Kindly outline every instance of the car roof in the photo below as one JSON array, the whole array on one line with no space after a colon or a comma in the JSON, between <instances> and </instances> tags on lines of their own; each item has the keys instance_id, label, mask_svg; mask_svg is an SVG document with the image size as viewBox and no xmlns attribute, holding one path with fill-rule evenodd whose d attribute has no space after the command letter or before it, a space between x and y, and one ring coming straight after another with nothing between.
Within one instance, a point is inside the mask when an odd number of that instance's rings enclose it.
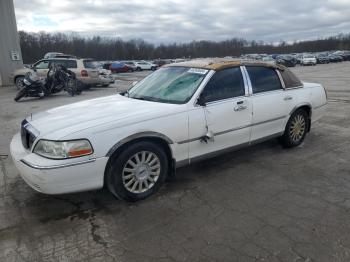
<instances>
[{"instance_id":1,"label":"car roof","mask_svg":"<svg viewBox=\"0 0 350 262\"><path fill-rule=\"evenodd\" d=\"M174 63L162 66L165 67L176 67L176 66L180 67L199 68L213 70L217 71L228 68L238 66L261 66L273 68L277 68L281 70L285 70L285 67L281 65L277 64L277 65L260 61L244 60L237 60L209 59L195 59L197 60L192 60L184 62Z\"/></svg>"}]
</instances>

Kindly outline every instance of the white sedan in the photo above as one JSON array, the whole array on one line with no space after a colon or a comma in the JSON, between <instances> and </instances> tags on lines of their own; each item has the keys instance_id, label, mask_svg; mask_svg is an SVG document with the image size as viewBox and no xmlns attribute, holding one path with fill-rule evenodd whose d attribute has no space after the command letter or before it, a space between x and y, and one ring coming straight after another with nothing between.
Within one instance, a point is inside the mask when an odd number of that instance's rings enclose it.
<instances>
[{"instance_id":1,"label":"white sedan","mask_svg":"<svg viewBox=\"0 0 350 262\"><path fill-rule=\"evenodd\" d=\"M156 192L165 180L177 167L187 165L195 161L278 136L285 147L292 147L300 145L309 131L312 123L322 116L327 102L325 89L320 85L313 83L303 83L285 67L265 63L223 62L200 60L168 65L156 71L135 85L129 92L80 102L44 111L23 120L20 133L16 134L11 143L11 154L22 177L32 188L43 193L58 194L97 189L106 185L116 197L131 201L145 198Z\"/></svg>"}]
</instances>

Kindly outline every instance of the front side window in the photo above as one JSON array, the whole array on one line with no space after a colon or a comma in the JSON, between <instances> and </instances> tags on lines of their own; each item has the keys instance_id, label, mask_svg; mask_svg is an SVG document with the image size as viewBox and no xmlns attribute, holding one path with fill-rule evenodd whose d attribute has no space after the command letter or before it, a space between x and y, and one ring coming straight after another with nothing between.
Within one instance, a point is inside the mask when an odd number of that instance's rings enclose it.
<instances>
[{"instance_id":1,"label":"front side window","mask_svg":"<svg viewBox=\"0 0 350 262\"><path fill-rule=\"evenodd\" d=\"M275 69L261 66L247 66L246 68L248 72L252 86L253 92L254 94L258 93L271 91L283 89L279 78Z\"/></svg>"},{"instance_id":2,"label":"front side window","mask_svg":"<svg viewBox=\"0 0 350 262\"><path fill-rule=\"evenodd\" d=\"M158 70L148 76L138 83L128 92L130 98L166 103L181 104L188 102L191 98L208 72L209 70L184 67L166 67Z\"/></svg>"},{"instance_id":3,"label":"front side window","mask_svg":"<svg viewBox=\"0 0 350 262\"><path fill-rule=\"evenodd\" d=\"M240 68L235 66L234 68L230 68L219 71L214 74L208 83L205 87L201 95L205 102L209 102L221 100L245 95L244 83Z\"/></svg>"},{"instance_id":4,"label":"front side window","mask_svg":"<svg viewBox=\"0 0 350 262\"><path fill-rule=\"evenodd\" d=\"M48 69L49 67L49 61L45 60L41 61L36 64L35 63L35 68L38 69Z\"/></svg>"}]
</instances>

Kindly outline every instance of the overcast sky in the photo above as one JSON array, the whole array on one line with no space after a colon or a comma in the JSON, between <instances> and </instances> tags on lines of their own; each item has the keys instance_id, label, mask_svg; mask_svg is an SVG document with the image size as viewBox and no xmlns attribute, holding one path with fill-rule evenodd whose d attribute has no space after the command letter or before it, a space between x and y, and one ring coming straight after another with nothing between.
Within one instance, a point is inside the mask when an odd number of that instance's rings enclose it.
<instances>
[{"instance_id":1,"label":"overcast sky","mask_svg":"<svg viewBox=\"0 0 350 262\"><path fill-rule=\"evenodd\" d=\"M195 40L222 40L235 37L244 38L250 40L263 40L269 42L276 42L282 39L288 41L313 39L337 34L350 32L350 0L213 0L209 1L191 0L102 0L69 1L65 0L14 0L18 29L33 32L41 31L54 32L77 32L83 35L117 36L125 39L140 38L155 43L184 42Z\"/></svg>"}]
</instances>

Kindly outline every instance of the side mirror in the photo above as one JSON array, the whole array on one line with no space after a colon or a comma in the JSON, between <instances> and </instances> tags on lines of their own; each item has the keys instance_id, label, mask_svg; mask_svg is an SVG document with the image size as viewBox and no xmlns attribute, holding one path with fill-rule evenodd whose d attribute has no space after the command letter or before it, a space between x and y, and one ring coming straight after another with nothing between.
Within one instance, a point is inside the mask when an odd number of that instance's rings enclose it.
<instances>
[{"instance_id":1,"label":"side mirror","mask_svg":"<svg viewBox=\"0 0 350 262\"><path fill-rule=\"evenodd\" d=\"M198 97L197 102L197 104L200 106L206 106L206 104L204 96L202 94Z\"/></svg>"}]
</instances>

